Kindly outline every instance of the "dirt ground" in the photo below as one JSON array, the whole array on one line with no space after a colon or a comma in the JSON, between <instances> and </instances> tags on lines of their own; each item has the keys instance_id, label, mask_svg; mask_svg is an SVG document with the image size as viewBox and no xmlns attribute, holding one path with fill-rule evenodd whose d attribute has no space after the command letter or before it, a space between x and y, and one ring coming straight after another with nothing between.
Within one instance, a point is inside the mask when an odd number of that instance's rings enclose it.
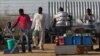
<instances>
[{"instance_id":1,"label":"dirt ground","mask_svg":"<svg viewBox=\"0 0 100 56\"><path fill-rule=\"evenodd\" d=\"M35 49L35 51L33 48L32 53L26 52L27 53L23 53L11 54L3 54L3 52L0 52L0 56L55 56L54 51L55 44L45 44L44 46L44 50L39 50Z\"/></svg>"},{"instance_id":2,"label":"dirt ground","mask_svg":"<svg viewBox=\"0 0 100 56\"><path fill-rule=\"evenodd\" d=\"M32 53L26 52L27 53L23 53L11 54L3 54L3 51L0 52L0 56L56 56L55 53L55 49L54 51L55 47L55 44L45 44L44 47L44 51L40 50L36 50L35 48L35 50L33 49ZM91 54L86 54L82 55L78 54L80 55L58 55L61 56L100 56L100 52L88 52Z\"/></svg>"}]
</instances>

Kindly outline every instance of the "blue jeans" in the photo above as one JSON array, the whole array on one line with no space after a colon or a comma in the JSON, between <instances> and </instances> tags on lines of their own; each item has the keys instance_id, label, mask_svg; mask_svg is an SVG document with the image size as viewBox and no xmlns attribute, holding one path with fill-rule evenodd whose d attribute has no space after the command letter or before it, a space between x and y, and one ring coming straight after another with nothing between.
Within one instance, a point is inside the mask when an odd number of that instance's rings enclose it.
<instances>
[{"instance_id":1,"label":"blue jeans","mask_svg":"<svg viewBox=\"0 0 100 56\"><path fill-rule=\"evenodd\" d=\"M33 51L31 50L31 39L30 39L31 37L30 37L30 31L27 31L27 30L21 30L23 32L23 36L22 36L22 43L21 44L22 44L22 52L25 52L26 48L25 48L25 44L27 44L28 51L30 52L30 51ZM26 41L25 40L26 40ZM26 43L25 42L26 42Z\"/></svg>"}]
</instances>

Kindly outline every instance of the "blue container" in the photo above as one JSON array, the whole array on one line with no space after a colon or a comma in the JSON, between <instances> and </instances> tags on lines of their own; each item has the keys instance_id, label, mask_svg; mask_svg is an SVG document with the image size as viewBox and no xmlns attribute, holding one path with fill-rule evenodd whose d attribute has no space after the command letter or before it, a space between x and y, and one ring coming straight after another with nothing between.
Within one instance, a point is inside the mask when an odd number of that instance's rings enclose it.
<instances>
[{"instance_id":1,"label":"blue container","mask_svg":"<svg viewBox=\"0 0 100 56\"><path fill-rule=\"evenodd\" d=\"M4 50L4 54L12 54L10 52L13 50L5 49ZM17 48L16 47L12 53L19 53L19 49Z\"/></svg>"},{"instance_id":2,"label":"blue container","mask_svg":"<svg viewBox=\"0 0 100 56\"><path fill-rule=\"evenodd\" d=\"M84 45L91 45L92 43L92 37L90 36L83 36L82 43Z\"/></svg>"},{"instance_id":3,"label":"blue container","mask_svg":"<svg viewBox=\"0 0 100 56\"><path fill-rule=\"evenodd\" d=\"M82 40L81 36L74 36L73 39L73 44L76 45L81 45L81 38Z\"/></svg>"},{"instance_id":4,"label":"blue container","mask_svg":"<svg viewBox=\"0 0 100 56\"><path fill-rule=\"evenodd\" d=\"M72 37L65 37L64 40L64 45L72 45Z\"/></svg>"}]
</instances>

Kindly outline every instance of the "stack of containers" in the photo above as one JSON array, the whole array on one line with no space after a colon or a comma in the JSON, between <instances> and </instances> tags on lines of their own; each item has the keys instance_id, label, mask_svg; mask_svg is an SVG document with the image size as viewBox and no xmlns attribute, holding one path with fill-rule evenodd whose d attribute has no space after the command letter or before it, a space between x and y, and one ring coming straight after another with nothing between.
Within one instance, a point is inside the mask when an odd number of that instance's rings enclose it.
<instances>
[{"instance_id":1,"label":"stack of containers","mask_svg":"<svg viewBox=\"0 0 100 56\"><path fill-rule=\"evenodd\" d=\"M84 46L87 46L92 44L92 37L90 33L75 33L73 34L71 31L69 31L66 34L64 34L64 36L56 36L56 45L58 45L58 47L56 48L56 50L59 53L61 52L61 53L68 53L68 54L71 53L71 54L76 54L77 53L77 54L84 54L85 49ZM72 50L69 51L68 49L72 49ZM61 50L64 50L64 51L61 51ZM66 52L63 52L66 51ZM74 49L74 50L73 49Z\"/></svg>"},{"instance_id":2,"label":"stack of containers","mask_svg":"<svg viewBox=\"0 0 100 56\"><path fill-rule=\"evenodd\" d=\"M92 43L92 37L90 33L86 33L82 34L79 33L73 34L71 32L67 32L64 36L56 36L56 45L86 45L84 46L89 45L93 44Z\"/></svg>"}]
</instances>

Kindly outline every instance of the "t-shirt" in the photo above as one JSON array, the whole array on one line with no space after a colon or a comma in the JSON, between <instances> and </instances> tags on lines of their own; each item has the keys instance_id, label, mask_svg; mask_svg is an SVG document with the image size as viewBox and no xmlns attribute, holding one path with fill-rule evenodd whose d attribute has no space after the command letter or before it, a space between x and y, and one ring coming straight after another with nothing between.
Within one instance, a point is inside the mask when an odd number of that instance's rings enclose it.
<instances>
[{"instance_id":1,"label":"t-shirt","mask_svg":"<svg viewBox=\"0 0 100 56\"><path fill-rule=\"evenodd\" d=\"M20 29L25 30L26 29L30 29L31 27L31 23L32 23L30 19L29 15L25 14L26 15L20 15L17 19L13 27L15 27L19 22L20 26Z\"/></svg>"},{"instance_id":2,"label":"t-shirt","mask_svg":"<svg viewBox=\"0 0 100 56\"><path fill-rule=\"evenodd\" d=\"M54 16L55 20L56 18L56 26L67 26L66 23L67 25L68 15L66 12L61 11L59 12L55 15Z\"/></svg>"}]
</instances>

